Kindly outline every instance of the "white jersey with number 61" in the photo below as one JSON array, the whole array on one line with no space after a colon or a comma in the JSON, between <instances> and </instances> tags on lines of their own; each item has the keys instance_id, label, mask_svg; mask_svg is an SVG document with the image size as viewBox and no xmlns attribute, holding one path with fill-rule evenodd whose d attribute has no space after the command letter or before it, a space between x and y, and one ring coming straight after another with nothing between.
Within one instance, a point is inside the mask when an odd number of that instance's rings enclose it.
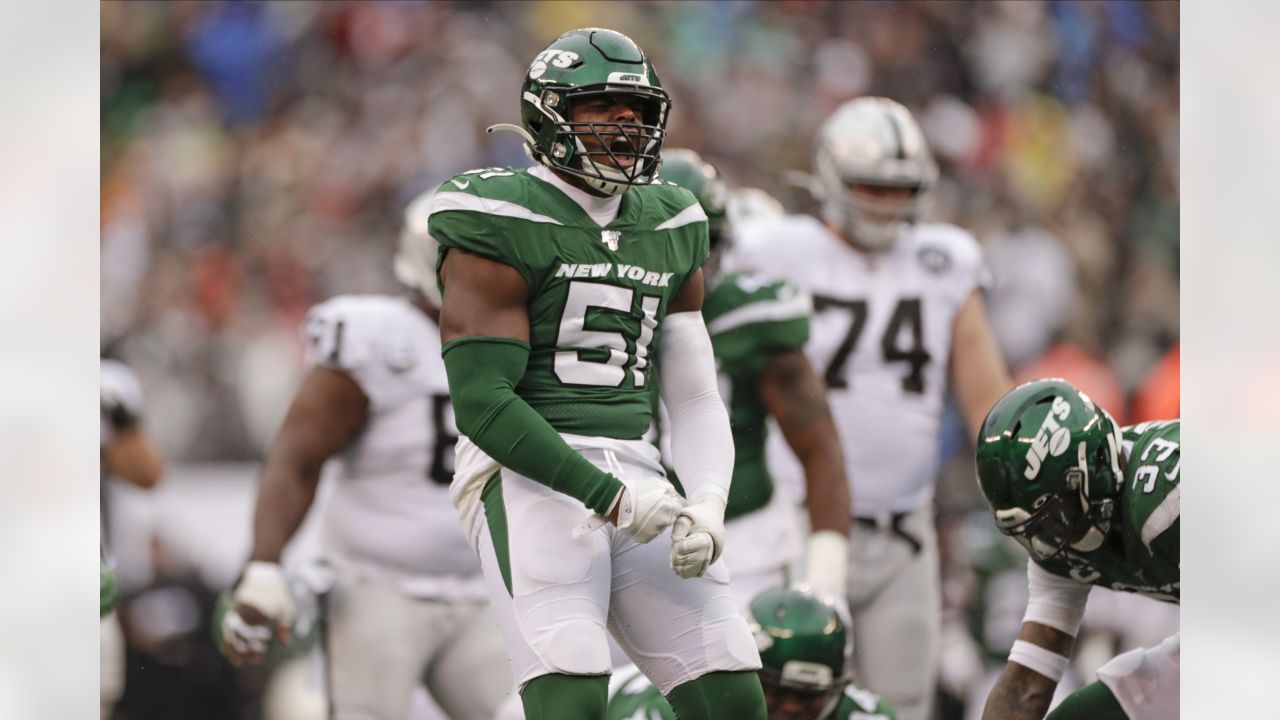
<instances>
[{"instance_id":1,"label":"white jersey with number 61","mask_svg":"<svg viewBox=\"0 0 1280 720\"><path fill-rule=\"evenodd\" d=\"M406 595L447 600L479 600L485 597L478 561L465 540L449 496L457 434L441 352L439 329L425 313L400 296L339 296L312 308L304 325L309 363L337 369L353 378L370 401L367 427L336 461L339 466L337 482L323 510L322 541L326 555L356 572L386 582Z\"/></svg>"},{"instance_id":2,"label":"white jersey with number 61","mask_svg":"<svg viewBox=\"0 0 1280 720\"><path fill-rule=\"evenodd\" d=\"M986 281L980 248L968 232L947 224L917 224L882 254L855 251L818 220L807 215L789 215L752 221L739 230L729 263L734 270L754 270L786 280L813 295L814 311L806 354L828 387L828 399L839 432L858 515L911 511L931 502L938 465L939 428L944 407L954 318L969 294ZM780 444L770 444L771 465L778 468L780 478L801 476L793 458Z\"/></svg>"}]
</instances>

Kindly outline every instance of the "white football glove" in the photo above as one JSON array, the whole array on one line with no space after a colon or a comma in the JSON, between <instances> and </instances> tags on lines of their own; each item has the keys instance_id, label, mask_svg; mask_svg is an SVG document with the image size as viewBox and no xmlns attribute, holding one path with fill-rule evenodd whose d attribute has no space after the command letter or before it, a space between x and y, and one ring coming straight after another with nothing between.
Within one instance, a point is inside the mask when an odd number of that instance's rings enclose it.
<instances>
[{"instance_id":1,"label":"white football glove","mask_svg":"<svg viewBox=\"0 0 1280 720\"><path fill-rule=\"evenodd\" d=\"M805 583L818 593L828 595L839 604L847 600L848 545L849 541L847 536L832 530L821 530L811 534L807 542Z\"/></svg>"},{"instance_id":2,"label":"white football glove","mask_svg":"<svg viewBox=\"0 0 1280 720\"><path fill-rule=\"evenodd\" d=\"M233 593L234 607L222 617L222 651L237 665L247 662L257 664L264 658L273 635L284 645L292 641L292 628L297 615L297 607L281 567L275 563L256 561L248 565Z\"/></svg>"},{"instance_id":3,"label":"white football glove","mask_svg":"<svg viewBox=\"0 0 1280 720\"><path fill-rule=\"evenodd\" d=\"M685 579L701 576L721 556L725 543L724 516L726 500L715 493L703 493L681 510L672 528L672 546L670 558L672 570Z\"/></svg>"},{"instance_id":4,"label":"white football glove","mask_svg":"<svg viewBox=\"0 0 1280 720\"><path fill-rule=\"evenodd\" d=\"M616 525L620 531L629 535L641 544L648 543L671 527L681 509L682 500L670 483L660 476L649 476L632 480L619 476L624 486L610 509L610 514L616 506L618 513ZM594 514L573 532L575 538L589 533L609 522L605 516Z\"/></svg>"}]
</instances>

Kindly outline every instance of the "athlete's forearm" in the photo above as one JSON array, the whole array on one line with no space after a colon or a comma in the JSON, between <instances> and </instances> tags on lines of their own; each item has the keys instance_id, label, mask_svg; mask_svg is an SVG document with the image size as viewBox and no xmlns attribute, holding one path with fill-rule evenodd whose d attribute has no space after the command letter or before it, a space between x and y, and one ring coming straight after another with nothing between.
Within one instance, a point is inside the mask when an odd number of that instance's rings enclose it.
<instances>
[{"instance_id":1,"label":"athlete's forearm","mask_svg":"<svg viewBox=\"0 0 1280 720\"><path fill-rule=\"evenodd\" d=\"M1059 677L1074 644L1074 636L1065 632L1036 622L1028 621L1023 623L1011 657L990 695L984 710L983 720L1023 720L1040 720L1048 711L1058 680L1023 664L1018 659L1018 645L1027 644L1039 655L1050 658L1056 667L1056 673ZM1038 667L1043 661L1029 662Z\"/></svg>"},{"instance_id":2,"label":"athlete's forearm","mask_svg":"<svg viewBox=\"0 0 1280 720\"><path fill-rule=\"evenodd\" d=\"M776 354L766 364L760 380L761 396L769 412L777 421L785 439L803 466L806 485L806 503L813 532L832 530L847 536L849 532L852 505L839 438L825 396L825 388L800 350Z\"/></svg>"},{"instance_id":3,"label":"athlete's forearm","mask_svg":"<svg viewBox=\"0 0 1280 720\"><path fill-rule=\"evenodd\" d=\"M442 350L459 430L500 465L579 500L596 512L606 516L622 488L621 481L597 468L569 446L552 426L515 392L515 387L524 373L528 358L528 344L516 339L487 337L466 337L449 341Z\"/></svg>"},{"instance_id":4,"label":"athlete's forearm","mask_svg":"<svg viewBox=\"0 0 1280 720\"><path fill-rule=\"evenodd\" d=\"M305 466L283 456L284 452L272 452L263 471L261 484L253 519L253 544L249 560L279 563L286 546L301 525L314 500L322 465Z\"/></svg>"},{"instance_id":5,"label":"athlete's forearm","mask_svg":"<svg viewBox=\"0 0 1280 720\"><path fill-rule=\"evenodd\" d=\"M354 378L344 371L319 365L306 375L267 453L254 515L251 561L279 562L284 549L303 521L313 502L324 463L350 444L364 428L369 414L368 399Z\"/></svg>"},{"instance_id":6,"label":"athlete's forearm","mask_svg":"<svg viewBox=\"0 0 1280 720\"><path fill-rule=\"evenodd\" d=\"M1041 720L1049 708L1057 683L1031 670L1013 662L1009 662L991 692L984 709L982 720Z\"/></svg>"}]
</instances>

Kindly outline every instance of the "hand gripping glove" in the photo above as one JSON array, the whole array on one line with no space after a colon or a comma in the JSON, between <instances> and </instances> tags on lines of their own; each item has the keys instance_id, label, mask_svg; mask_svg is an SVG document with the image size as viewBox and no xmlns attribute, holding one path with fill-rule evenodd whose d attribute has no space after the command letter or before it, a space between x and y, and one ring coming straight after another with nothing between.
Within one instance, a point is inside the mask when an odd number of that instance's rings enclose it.
<instances>
[{"instance_id":1,"label":"hand gripping glove","mask_svg":"<svg viewBox=\"0 0 1280 720\"><path fill-rule=\"evenodd\" d=\"M264 658L273 635L284 645L292 641L292 628L297 615L297 607L281 567L275 563L256 561L248 565L232 595L234 606L223 615L221 622L221 650L236 666L246 662L257 664Z\"/></svg>"},{"instance_id":2,"label":"hand gripping glove","mask_svg":"<svg viewBox=\"0 0 1280 720\"><path fill-rule=\"evenodd\" d=\"M670 558L672 570L685 579L702 576L706 571L721 555L725 545L724 515L726 500L715 493L703 493L681 510L672 529L672 546Z\"/></svg>"},{"instance_id":3,"label":"hand gripping glove","mask_svg":"<svg viewBox=\"0 0 1280 720\"><path fill-rule=\"evenodd\" d=\"M610 508L610 513L617 509L617 528L642 544L649 542L670 528L681 508L681 499L669 482L662 477L654 476L629 479L622 475L617 467L615 473L624 486ZM573 532L575 538L589 533L609 522L605 516L594 514Z\"/></svg>"}]
</instances>

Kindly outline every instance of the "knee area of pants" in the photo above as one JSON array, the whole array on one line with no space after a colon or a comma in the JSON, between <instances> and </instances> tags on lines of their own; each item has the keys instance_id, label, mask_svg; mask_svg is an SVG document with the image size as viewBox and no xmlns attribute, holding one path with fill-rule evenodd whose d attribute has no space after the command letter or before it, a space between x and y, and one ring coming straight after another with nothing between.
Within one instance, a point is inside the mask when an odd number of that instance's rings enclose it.
<instances>
[{"instance_id":1,"label":"knee area of pants","mask_svg":"<svg viewBox=\"0 0 1280 720\"><path fill-rule=\"evenodd\" d=\"M571 621L561 623L541 633L538 638L531 638L534 648L544 665L554 673L573 675L595 675L608 673L610 669L610 656L607 641L607 633L602 625L586 621Z\"/></svg>"}]
</instances>

